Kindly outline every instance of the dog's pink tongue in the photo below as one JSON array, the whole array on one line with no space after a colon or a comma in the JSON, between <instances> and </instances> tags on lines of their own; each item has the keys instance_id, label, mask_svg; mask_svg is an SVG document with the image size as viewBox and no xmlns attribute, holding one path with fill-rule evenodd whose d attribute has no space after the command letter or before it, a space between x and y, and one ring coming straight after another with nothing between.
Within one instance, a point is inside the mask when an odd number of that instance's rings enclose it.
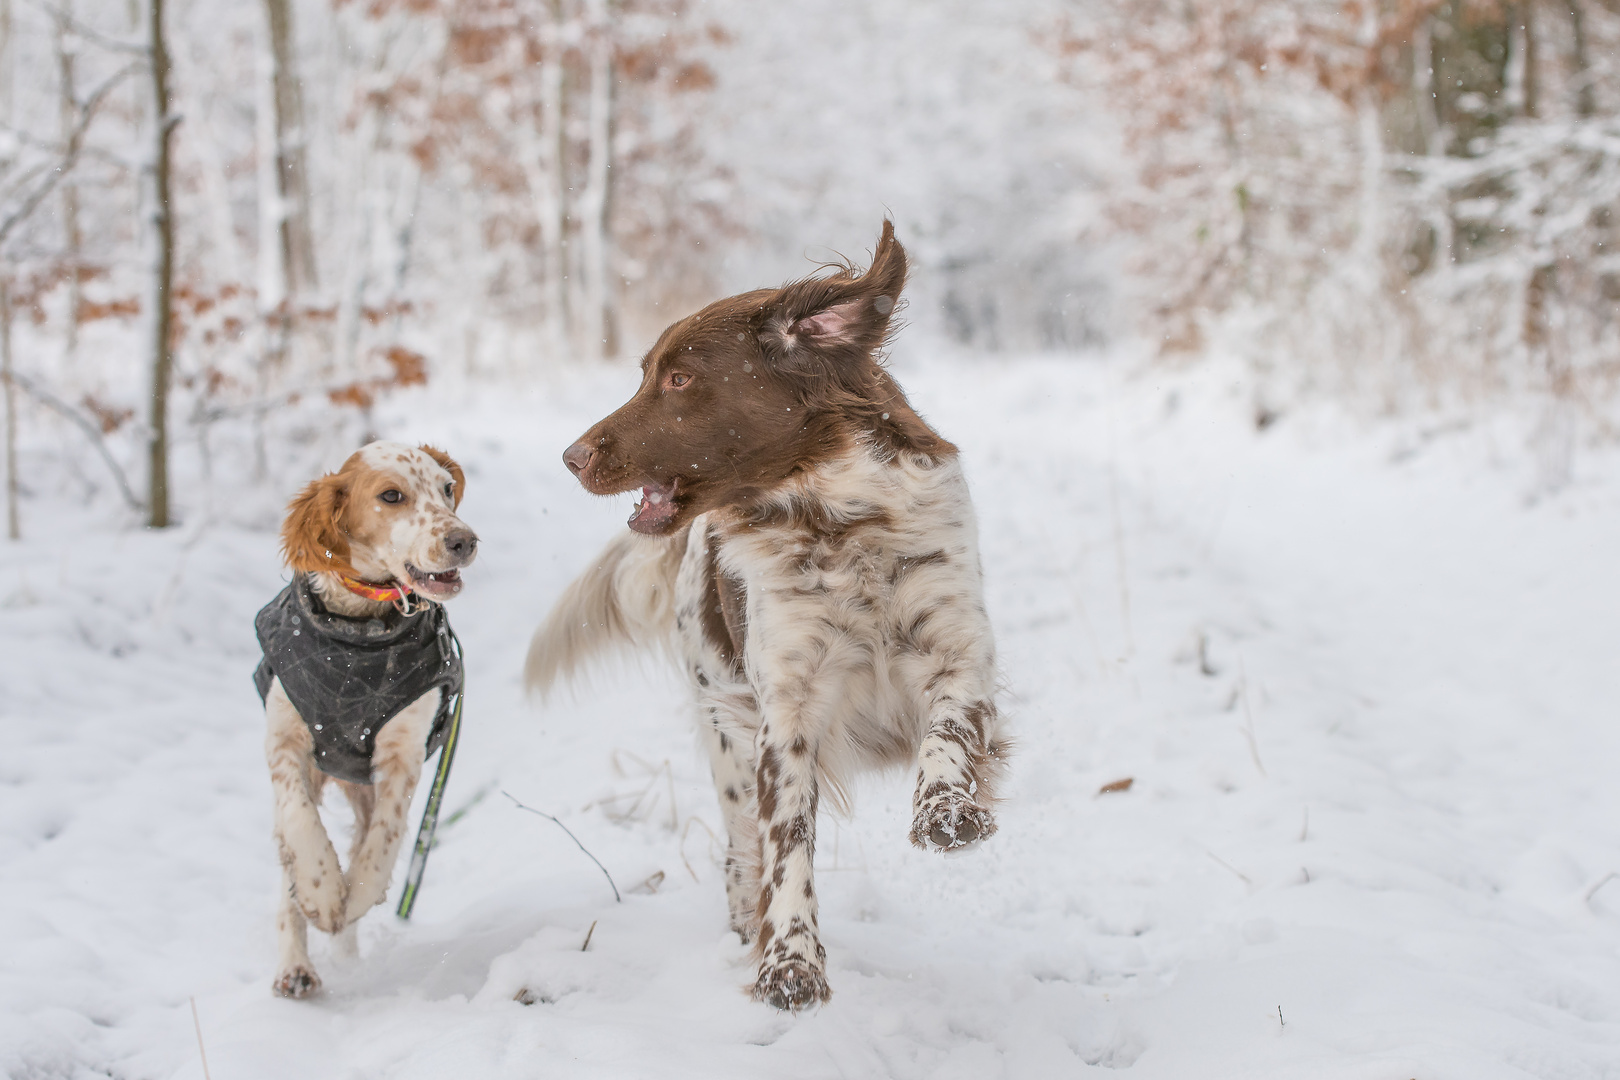
<instances>
[{"instance_id":1,"label":"dog's pink tongue","mask_svg":"<svg viewBox=\"0 0 1620 1080\"><path fill-rule=\"evenodd\" d=\"M627 523L632 530L645 533L657 533L674 518L677 509L674 497L675 484L668 485L647 485L642 490L643 498L636 506Z\"/></svg>"}]
</instances>

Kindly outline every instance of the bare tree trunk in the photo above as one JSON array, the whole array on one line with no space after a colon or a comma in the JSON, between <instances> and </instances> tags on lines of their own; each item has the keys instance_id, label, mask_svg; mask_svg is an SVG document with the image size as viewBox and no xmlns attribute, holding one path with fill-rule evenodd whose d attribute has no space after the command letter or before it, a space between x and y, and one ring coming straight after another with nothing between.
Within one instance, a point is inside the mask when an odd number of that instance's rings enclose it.
<instances>
[{"instance_id":1,"label":"bare tree trunk","mask_svg":"<svg viewBox=\"0 0 1620 1080\"><path fill-rule=\"evenodd\" d=\"M1508 53L1504 81L1504 95L1508 109L1514 114L1533 118L1537 112L1537 85L1536 42L1532 18L1533 3L1525 2L1511 5L1507 11L1507 43Z\"/></svg>"},{"instance_id":2,"label":"bare tree trunk","mask_svg":"<svg viewBox=\"0 0 1620 1080\"><path fill-rule=\"evenodd\" d=\"M271 73L275 139L276 189L280 199L280 241L286 296L292 300L318 287L317 270L310 218L310 197L305 159L305 137L301 90L295 67L293 17L289 0L264 0L268 17L272 64Z\"/></svg>"},{"instance_id":3,"label":"bare tree trunk","mask_svg":"<svg viewBox=\"0 0 1620 1080\"><path fill-rule=\"evenodd\" d=\"M1577 115L1583 118L1592 117L1596 111L1593 87L1593 73L1590 67L1582 0L1568 0L1572 27L1572 62L1575 72Z\"/></svg>"},{"instance_id":4,"label":"bare tree trunk","mask_svg":"<svg viewBox=\"0 0 1620 1080\"><path fill-rule=\"evenodd\" d=\"M12 326L9 282L0 277L0 380L3 384L4 405L6 424L6 492L8 537L13 540L20 539L20 525L17 502L16 427L15 389L12 366ZM13 95L13 28L11 0L0 0L0 123L10 126L12 119Z\"/></svg>"},{"instance_id":5,"label":"bare tree trunk","mask_svg":"<svg viewBox=\"0 0 1620 1080\"><path fill-rule=\"evenodd\" d=\"M9 127L12 123L13 87L13 21L11 0L0 0L0 121Z\"/></svg>"},{"instance_id":6,"label":"bare tree trunk","mask_svg":"<svg viewBox=\"0 0 1620 1080\"><path fill-rule=\"evenodd\" d=\"M563 57L563 17L562 0L552 0L552 35L541 75L541 103L539 167L535 194L541 230L543 284L551 362L561 362L568 337L568 319L566 297L566 168L564 111Z\"/></svg>"},{"instance_id":7,"label":"bare tree trunk","mask_svg":"<svg viewBox=\"0 0 1620 1080\"><path fill-rule=\"evenodd\" d=\"M0 279L0 379L3 383L4 403L6 423L6 472L5 481L8 537L12 540L20 539L20 525L18 505L18 485L15 390L12 347L12 309L8 282Z\"/></svg>"},{"instance_id":8,"label":"bare tree trunk","mask_svg":"<svg viewBox=\"0 0 1620 1080\"><path fill-rule=\"evenodd\" d=\"M592 2L592 23L589 50L590 75L588 125L589 136L586 183L581 202L581 258L582 298L579 333L585 359L601 359L604 355L606 312L607 189L611 164L612 67L611 16L602 0Z\"/></svg>"},{"instance_id":9,"label":"bare tree trunk","mask_svg":"<svg viewBox=\"0 0 1620 1080\"><path fill-rule=\"evenodd\" d=\"M153 357L149 443L150 454L148 507L150 527L163 529L171 524L168 458L168 398L172 376L171 308L174 233L170 195L170 160L171 136L179 117L171 116L172 104L169 84L170 62L163 29L164 0L149 0L151 81L154 111L153 220L157 243L154 277Z\"/></svg>"},{"instance_id":10,"label":"bare tree trunk","mask_svg":"<svg viewBox=\"0 0 1620 1080\"><path fill-rule=\"evenodd\" d=\"M68 303L65 351L70 360L76 354L82 301L82 237L79 220L78 188L71 176L62 182L61 207L65 254L69 267L67 281L67 299ZM68 45L68 21L72 16L71 0L62 0L55 33L59 86L59 124L64 143L70 138L79 121L79 110L76 98L75 57Z\"/></svg>"},{"instance_id":11,"label":"bare tree trunk","mask_svg":"<svg viewBox=\"0 0 1620 1080\"><path fill-rule=\"evenodd\" d=\"M1412 46L1413 52L1413 88L1416 109L1427 155L1440 157L1444 152L1444 133L1440 125L1434 86L1434 58L1431 20L1426 18L1419 21L1414 29Z\"/></svg>"}]
</instances>

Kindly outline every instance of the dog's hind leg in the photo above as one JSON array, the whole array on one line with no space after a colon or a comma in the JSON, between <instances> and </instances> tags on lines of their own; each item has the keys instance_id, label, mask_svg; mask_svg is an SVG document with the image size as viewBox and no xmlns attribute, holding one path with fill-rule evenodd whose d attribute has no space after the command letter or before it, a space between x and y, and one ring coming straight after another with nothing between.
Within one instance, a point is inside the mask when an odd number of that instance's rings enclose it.
<instances>
[{"instance_id":1,"label":"dog's hind leg","mask_svg":"<svg viewBox=\"0 0 1620 1080\"><path fill-rule=\"evenodd\" d=\"M372 804L366 830L357 836L357 846L348 870L348 900L344 921L352 923L385 898L392 872L406 831L408 810L423 766L427 739L440 703L441 693L437 688L412 703L385 724L376 737L372 765Z\"/></svg>"},{"instance_id":2,"label":"dog's hind leg","mask_svg":"<svg viewBox=\"0 0 1620 1080\"><path fill-rule=\"evenodd\" d=\"M375 787L370 784L356 784L338 780L338 785L345 795L353 813L353 832L347 864L352 868L358 858L372 819L376 795ZM333 945L336 954L346 959L352 959L358 957L358 924L350 920L334 938Z\"/></svg>"},{"instance_id":3,"label":"dog's hind leg","mask_svg":"<svg viewBox=\"0 0 1620 1080\"><path fill-rule=\"evenodd\" d=\"M289 894L303 917L327 934L342 929L347 888L338 858L317 811L320 779L314 767L312 741L303 719L287 697L278 679L274 681L266 698L267 735L266 750L274 798L275 840L290 882Z\"/></svg>"},{"instance_id":4,"label":"dog's hind leg","mask_svg":"<svg viewBox=\"0 0 1620 1080\"><path fill-rule=\"evenodd\" d=\"M725 864L726 888L731 928L747 943L753 941L758 929L760 843L751 738L727 722L727 715L739 710L736 695L726 695L731 701L699 694L702 738L710 758L712 772L727 837ZM752 711L752 696L747 696L747 708Z\"/></svg>"}]
</instances>

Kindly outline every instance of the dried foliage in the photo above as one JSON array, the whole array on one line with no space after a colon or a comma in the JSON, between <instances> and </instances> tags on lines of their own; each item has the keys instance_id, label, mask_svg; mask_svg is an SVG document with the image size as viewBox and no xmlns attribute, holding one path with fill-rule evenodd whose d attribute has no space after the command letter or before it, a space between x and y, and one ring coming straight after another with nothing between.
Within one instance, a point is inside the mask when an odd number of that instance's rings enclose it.
<instances>
[{"instance_id":1,"label":"dried foliage","mask_svg":"<svg viewBox=\"0 0 1620 1080\"><path fill-rule=\"evenodd\" d=\"M1130 167L1110 193L1110 226L1132 241L1130 307L1164 354L1199 355L1213 346L1243 351L1282 393L1308 386L1362 386L1392 404L1417 387L1439 394L1539 388L1560 395L1606 389L1615 376L1617 321L1614 251L1617 198L1620 12L1605 0L1376 0L1342 4L1313 0L1113 0L1083 22L1078 15L1052 35L1053 48L1069 60L1068 79L1112 104L1121 117Z\"/></svg>"}]
</instances>

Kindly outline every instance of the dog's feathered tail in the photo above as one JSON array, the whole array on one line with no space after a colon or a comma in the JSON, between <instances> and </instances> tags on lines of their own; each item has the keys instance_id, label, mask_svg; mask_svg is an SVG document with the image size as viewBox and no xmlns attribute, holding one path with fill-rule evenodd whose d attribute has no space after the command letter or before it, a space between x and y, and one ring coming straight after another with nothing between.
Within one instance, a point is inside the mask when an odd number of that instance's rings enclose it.
<instances>
[{"instance_id":1,"label":"dog's feathered tail","mask_svg":"<svg viewBox=\"0 0 1620 1080\"><path fill-rule=\"evenodd\" d=\"M592 566L570 584L532 638L525 665L525 684L531 693L547 696L558 680L572 676L593 659L616 648L670 648L675 630L675 582L687 543L684 530L670 538L648 538L625 532L608 545Z\"/></svg>"}]
</instances>

